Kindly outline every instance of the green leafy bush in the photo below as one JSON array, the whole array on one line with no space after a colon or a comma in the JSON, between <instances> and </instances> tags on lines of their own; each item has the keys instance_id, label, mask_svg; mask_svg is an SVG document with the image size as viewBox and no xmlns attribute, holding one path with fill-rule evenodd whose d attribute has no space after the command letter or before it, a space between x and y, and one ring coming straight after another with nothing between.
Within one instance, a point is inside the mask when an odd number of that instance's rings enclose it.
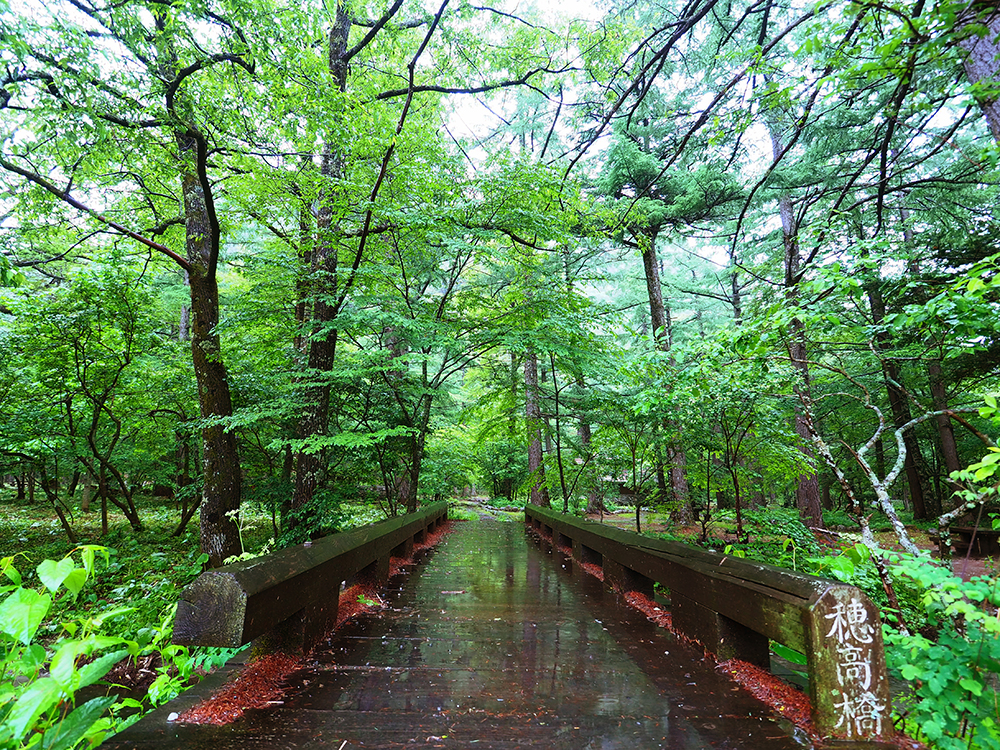
<instances>
[{"instance_id":1,"label":"green leafy bush","mask_svg":"<svg viewBox=\"0 0 1000 750\"><path fill-rule=\"evenodd\" d=\"M904 699L901 707L909 732L940 750L1000 750L1000 718L997 705L996 682L1000 667L1000 621L997 616L1000 594L997 578L975 577L966 583L949 570L925 557L900 556L895 559L890 571L897 580L909 583L920 592L918 600L924 620L913 624L920 626L919 631L908 634L885 628L886 655L889 669L897 677L909 682L912 692Z\"/></svg>"},{"instance_id":2,"label":"green leafy bush","mask_svg":"<svg viewBox=\"0 0 1000 750\"><path fill-rule=\"evenodd\" d=\"M111 634L115 619L134 620L139 613L132 607L120 607L96 614L73 608L86 584L93 579L100 558L107 567L112 558L110 549L86 544L59 561L44 560L35 567L40 586L27 585L12 556L0 560L0 574L6 583L0 586L0 720L0 747L4 750L71 750L78 747L91 747L140 718L145 711L175 697L196 677L227 661L236 651L231 649L190 649L170 644L174 608L170 607L153 625L124 628L136 637ZM79 692L101 683L113 666L127 658L159 653L158 674L143 701L103 694L78 704ZM192 575L200 568L200 559L192 563ZM79 564L72 556L79 552Z\"/></svg>"},{"instance_id":3,"label":"green leafy bush","mask_svg":"<svg viewBox=\"0 0 1000 750\"><path fill-rule=\"evenodd\" d=\"M0 587L4 597L0 605L0 641L2 672L0 676L0 747L68 750L83 744L97 744L113 727L113 721L104 715L116 699L108 696L96 697L80 705L75 704L76 693L102 679L113 665L135 652L136 646L122 638L100 634L104 621L129 611L123 608L63 623L63 633L49 644L38 643L39 628L49 614L55 598L76 598L93 572L97 555L107 556L107 549L86 545L80 549L80 565L69 556L59 561L44 560L36 568L42 590L26 586L12 556L0 561L0 571L9 583Z\"/></svg>"}]
</instances>

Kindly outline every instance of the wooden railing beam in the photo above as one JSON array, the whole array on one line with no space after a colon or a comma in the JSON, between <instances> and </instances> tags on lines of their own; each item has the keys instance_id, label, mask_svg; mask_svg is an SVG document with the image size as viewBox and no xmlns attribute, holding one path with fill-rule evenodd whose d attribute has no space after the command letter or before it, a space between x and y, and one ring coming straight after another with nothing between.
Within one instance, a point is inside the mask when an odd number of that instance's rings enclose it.
<instances>
[{"instance_id":1,"label":"wooden railing beam","mask_svg":"<svg viewBox=\"0 0 1000 750\"><path fill-rule=\"evenodd\" d=\"M878 610L859 588L677 543L653 539L602 524L587 521L529 504L524 510L527 528L561 549L571 548L573 556L582 562L602 566L606 582L620 592L641 591L650 593L654 580L670 590L673 626L681 633L696 640L723 660L736 657L765 668L770 665L769 639L803 652L808 660L813 723L820 734L845 747L880 747L882 739L892 736L890 693Z\"/></svg>"},{"instance_id":2,"label":"wooden railing beam","mask_svg":"<svg viewBox=\"0 0 1000 750\"><path fill-rule=\"evenodd\" d=\"M307 652L336 620L341 583L359 578L376 585L383 585L388 576L390 556L412 553L414 542L424 541L428 532L436 528L447 519L447 503L440 501L420 511L347 532L336 534L269 554L205 572L182 592L175 619L173 643L237 648L259 638L262 648Z\"/></svg>"}]
</instances>

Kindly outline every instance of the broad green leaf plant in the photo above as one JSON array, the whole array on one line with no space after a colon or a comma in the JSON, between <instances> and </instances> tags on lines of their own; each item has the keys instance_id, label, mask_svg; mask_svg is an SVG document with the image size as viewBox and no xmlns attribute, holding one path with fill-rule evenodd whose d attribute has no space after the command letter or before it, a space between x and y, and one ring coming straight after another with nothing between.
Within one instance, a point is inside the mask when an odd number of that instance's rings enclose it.
<instances>
[{"instance_id":1,"label":"broad green leaf plant","mask_svg":"<svg viewBox=\"0 0 1000 750\"><path fill-rule=\"evenodd\" d=\"M57 615L59 605L74 600L95 573L98 559L109 560L109 549L85 544L60 561L44 560L35 568L40 586L31 586L16 566L16 557L0 559L0 650L0 750L69 750L80 747L94 747L110 735L137 720L145 710L175 697L197 670L207 670L229 658L232 650L213 649L194 655L185 647L169 645L172 607L157 626L142 630L137 641L110 635L106 623L131 611L127 606L62 622L56 638L42 638L47 622ZM96 688L114 666L125 659L156 651L162 656L160 673L147 692L146 703L130 698L120 699ZM84 701L77 696L86 688L96 696Z\"/></svg>"},{"instance_id":2,"label":"broad green leaf plant","mask_svg":"<svg viewBox=\"0 0 1000 750\"><path fill-rule=\"evenodd\" d=\"M13 556L0 560L0 570L7 582L0 587L0 611L0 748L51 748L60 750L97 744L113 727L113 719L103 716L116 700L110 696L99 696L77 705L75 694L103 678L113 665L135 652L137 646L122 639L104 635L100 632L105 621L129 610L119 609L63 623L61 635L52 643L39 643L39 630L56 601L65 598L75 599L94 570L98 554L108 559L107 549L90 545L79 548L80 562L69 556L60 561L45 560L35 569L42 587L38 590L26 584Z\"/></svg>"}]
</instances>

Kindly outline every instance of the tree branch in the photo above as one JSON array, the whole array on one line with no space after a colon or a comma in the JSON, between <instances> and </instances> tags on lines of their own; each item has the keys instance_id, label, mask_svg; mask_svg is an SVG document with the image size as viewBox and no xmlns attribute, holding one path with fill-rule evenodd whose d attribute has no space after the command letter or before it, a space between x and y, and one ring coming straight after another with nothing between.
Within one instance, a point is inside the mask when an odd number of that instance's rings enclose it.
<instances>
[{"instance_id":1,"label":"tree branch","mask_svg":"<svg viewBox=\"0 0 1000 750\"><path fill-rule=\"evenodd\" d=\"M184 270L190 271L193 266L183 257L161 244L130 230L76 199L69 193L60 189L54 184L33 172L22 168L0 156L0 166L8 171L19 175L30 182L42 188L72 207L87 214L99 222L132 239L172 259Z\"/></svg>"}]
</instances>

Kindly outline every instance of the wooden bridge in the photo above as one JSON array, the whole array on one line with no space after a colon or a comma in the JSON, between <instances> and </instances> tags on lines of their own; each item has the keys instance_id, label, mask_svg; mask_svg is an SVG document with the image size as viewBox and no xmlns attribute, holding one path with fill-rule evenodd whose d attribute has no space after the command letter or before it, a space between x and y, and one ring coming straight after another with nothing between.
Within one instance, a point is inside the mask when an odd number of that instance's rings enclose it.
<instances>
[{"instance_id":1,"label":"wooden bridge","mask_svg":"<svg viewBox=\"0 0 1000 750\"><path fill-rule=\"evenodd\" d=\"M650 591L653 579L670 587L674 622L714 651L764 664L769 637L809 652L813 718L828 747L879 747L888 730L888 698L877 613L857 589L633 535L530 506L525 525L488 518L461 523L411 571L390 581L383 608L345 623L328 639L314 636L332 619L329 604L342 579L386 576L389 557L405 555L414 542L444 519L443 504L417 514L207 574L186 592L176 625L179 639L226 645L254 640L259 647L312 649L305 668L293 674L287 696L224 727L169 721L215 690L239 668L245 656L103 745L112 749L175 748L217 750L353 748L668 748L675 750L707 748L790 749L817 745L729 679L701 648L650 623L644 615L620 603L625 591ZM581 564L602 566L608 585L580 570Z\"/></svg>"}]
</instances>

